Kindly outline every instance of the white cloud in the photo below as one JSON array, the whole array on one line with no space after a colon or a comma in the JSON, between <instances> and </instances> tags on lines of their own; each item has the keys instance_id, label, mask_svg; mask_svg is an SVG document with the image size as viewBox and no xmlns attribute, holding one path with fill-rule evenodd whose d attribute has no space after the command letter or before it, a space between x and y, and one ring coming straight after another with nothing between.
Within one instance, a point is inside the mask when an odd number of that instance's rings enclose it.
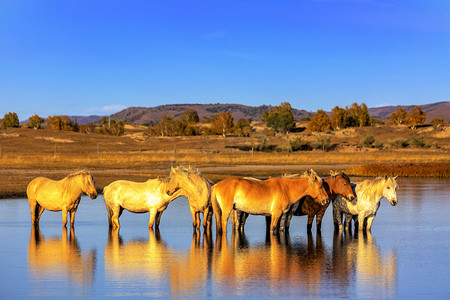
<instances>
[{"instance_id":1,"label":"white cloud","mask_svg":"<svg viewBox=\"0 0 450 300\"><path fill-rule=\"evenodd\" d=\"M87 109L86 110L87 113L92 114L110 114L115 113L127 108L128 106L123 105L119 104L109 104L111 105L106 105L102 107L91 107Z\"/></svg>"}]
</instances>

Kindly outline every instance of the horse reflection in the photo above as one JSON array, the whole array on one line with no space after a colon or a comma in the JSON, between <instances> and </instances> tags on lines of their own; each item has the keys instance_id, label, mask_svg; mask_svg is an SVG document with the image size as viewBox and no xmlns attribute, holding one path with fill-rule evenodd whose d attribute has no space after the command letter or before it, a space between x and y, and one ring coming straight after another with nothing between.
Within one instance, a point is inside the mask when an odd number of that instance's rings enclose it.
<instances>
[{"instance_id":1,"label":"horse reflection","mask_svg":"<svg viewBox=\"0 0 450 300\"><path fill-rule=\"evenodd\" d=\"M267 296L287 296L306 297L319 296L322 276L326 269L326 261L327 255L320 236L314 241L313 235L308 235L308 241L292 243L288 233L281 233L277 235L268 234L264 244L250 246L243 232L234 231L229 245L225 235L219 235L216 239L216 245L213 256L213 268L214 278L221 280L221 285L229 291L240 290L250 290L262 284L271 286L267 289L273 294ZM296 295L288 295L286 285L302 285L303 289L298 289Z\"/></svg>"},{"instance_id":2,"label":"horse reflection","mask_svg":"<svg viewBox=\"0 0 450 300\"><path fill-rule=\"evenodd\" d=\"M82 254L75 235L74 228L70 227L70 235L68 239L67 234L67 228L63 226L63 233L61 238L53 238L45 239L38 226L32 226L28 250L28 263L31 273L36 280L41 281L45 281L53 279L60 280L62 276L67 278L70 282L74 281L85 287L92 285L94 279L96 256L96 251L92 250L87 253Z\"/></svg>"},{"instance_id":3,"label":"horse reflection","mask_svg":"<svg viewBox=\"0 0 450 300\"><path fill-rule=\"evenodd\" d=\"M343 233L335 230L333 241L333 251L332 266L330 267L332 279L338 283L337 288L341 288L341 294L343 297L348 296L347 285L353 278L356 283L358 297L382 298L396 297L397 266L397 256L392 250L387 253L381 253L370 232L362 233L356 232L353 236L352 232L347 230Z\"/></svg>"},{"instance_id":4,"label":"horse reflection","mask_svg":"<svg viewBox=\"0 0 450 300\"><path fill-rule=\"evenodd\" d=\"M211 234L207 231L203 234L203 244L201 241L201 236L198 231L194 231L191 247L189 251L180 251L166 245L161 238L159 230L149 230L149 239L135 239L124 243L119 233L119 230L111 229L108 235L108 241L105 250L105 271L107 279L115 282L120 288L124 289L129 293L134 293L130 289L130 284L134 286L152 287L159 288L170 283L171 296L176 297L181 297L190 291L195 291L200 285L204 285L207 280L209 260L210 255L208 253L212 248Z\"/></svg>"},{"instance_id":5,"label":"horse reflection","mask_svg":"<svg viewBox=\"0 0 450 300\"><path fill-rule=\"evenodd\" d=\"M123 289L131 284L135 286L158 285L162 285L167 277L167 268L173 256L172 251L162 241L158 230L154 233L152 229L149 229L149 239L135 239L124 243L120 235L118 229L110 228L104 257L106 278L115 282L118 286L123 285Z\"/></svg>"}]
</instances>

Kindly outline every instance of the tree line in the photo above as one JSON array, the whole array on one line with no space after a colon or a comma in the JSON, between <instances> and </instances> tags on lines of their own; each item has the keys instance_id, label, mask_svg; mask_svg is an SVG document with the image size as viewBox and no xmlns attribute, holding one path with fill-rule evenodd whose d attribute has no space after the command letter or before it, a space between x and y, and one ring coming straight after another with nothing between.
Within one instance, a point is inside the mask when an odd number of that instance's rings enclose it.
<instances>
[{"instance_id":1,"label":"tree line","mask_svg":"<svg viewBox=\"0 0 450 300\"><path fill-rule=\"evenodd\" d=\"M191 109L183 112L179 119L165 114L159 122L151 122L144 135L151 136L184 136L207 135L235 135L245 137L251 136L254 131L251 126L252 119L239 119L235 123L231 112L221 112L200 120L197 111ZM359 104L355 102L349 107L342 108L336 105L329 114L323 110L319 109L307 124L307 130L311 132L323 132L343 129L350 127L374 126L385 122L370 116L365 103ZM124 133L124 122L104 117L99 121L85 124L78 124L76 120L72 120L67 116L50 116L45 119L35 114L22 126L37 129L44 128L56 130L106 134L119 136ZM284 102L263 114L262 121L266 124L268 129L267 135L280 134L286 134L293 131L296 127L296 121L290 103ZM389 115L388 123L392 125L405 125L414 129L418 126L426 123L426 113L418 106L414 106L410 112L400 107ZM0 120L0 128L20 127L19 118L15 112L4 114L4 118ZM443 118L436 118L429 123L437 128L446 124Z\"/></svg>"}]
</instances>

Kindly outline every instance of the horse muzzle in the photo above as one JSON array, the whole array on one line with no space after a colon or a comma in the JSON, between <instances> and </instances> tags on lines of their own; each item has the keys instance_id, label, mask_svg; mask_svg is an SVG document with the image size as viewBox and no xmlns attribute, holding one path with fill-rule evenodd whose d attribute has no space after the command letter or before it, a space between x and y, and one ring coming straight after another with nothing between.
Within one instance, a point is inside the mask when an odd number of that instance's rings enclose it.
<instances>
[{"instance_id":1,"label":"horse muzzle","mask_svg":"<svg viewBox=\"0 0 450 300\"><path fill-rule=\"evenodd\" d=\"M98 195L97 192L93 192L95 193L90 193L89 196L91 199L96 199Z\"/></svg>"},{"instance_id":2,"label":"horse muzzle","mask_svg":"<svg viewBox=\"0 0 450 300\"><path fill-rule=\"evenodd\" d=\"M397 204L397 200L390 200L391 207L392 206L396 206Z\"/></svg>"},{"instance_id":3,"label":"horse muzzle","mask_svg":"<svg viewBox=\"0 0 450 300\"><path fill-rule=\"evenodd\" d=\"M324 199L322 199L322 205L327 205L330 201L330 199L328 198Z\"/></svg>"}]
</instances>

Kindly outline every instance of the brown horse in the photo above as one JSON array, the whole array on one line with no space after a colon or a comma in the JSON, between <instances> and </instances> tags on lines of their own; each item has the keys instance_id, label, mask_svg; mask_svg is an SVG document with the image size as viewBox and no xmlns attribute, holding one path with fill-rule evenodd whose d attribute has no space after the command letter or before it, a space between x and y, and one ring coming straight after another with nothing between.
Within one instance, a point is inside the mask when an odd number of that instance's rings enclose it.
<instances>
[{"instance_id":1,"label":"brown horse","mask_svg":"<svg viewBox=\"0 0 450 300\"><path fill-rule=\"evenodd\" d=\"M97 196L94 179L90 172L86 171L80 171L68 175L64 179L57 181L42 177L35 178L28 184L27 191L27 195L31 212L31 221L33 225L39 225L39 220L41 215L45 209L52 211L62 211L63 222L63 226L66 226L67 222L67 213L70 212L70 220L71 226L74 226L75 214L81 198L82 193L89 195L91 199L95 199Z\"/></svg>"},{"instance_id":2,"label":"brown horse","mask_svg":"<svg viewBox=\"0 0 450 300\"><path fill-rule=\"evenodd\" d=\"M324 204L328 202L328 195L326 191L321 178L312 170L300 178L272 178L262 181L238 178L229 178L221 181L212 187L211 200L216 222L216 229L218 233L222 232L226 233L228 220L230 214L233 208L250 214L272 216L271 227L272 232L278 231L278 222L282 214L288 212L291 206L299 199L306 195L311 195L319 201Z\"/></svg>"},{"instance_id":3,"label":"brown horse","mask_svg":"<svg viewBox=\"0 0 450 300\"><path fill-rule=\"evenodd\" d=\"M156 220L155 226L158 227L162 213L166 209L170 202L181 195L181 190L177 190L170 185L169 181L165 179L156 178L150 179L145 182L135 182L123 180L118 180L113 182L104 188L104 199L108 215L109 227L115 227L120 228L119 219L124 209L134 213L143 213L150 212L148 227L151 228Z\"/></svg>"},{"instance_id":4,"label":"brown horse","mask_svg":"<svg viewBox=\"0 0 450 300\"><path fill-rule=\"evenodd\" d=\"M312 222L316 216L316 225L317 233L321 233L321 222L326 210L331 202L329 202L323 205L315 200L311 196L307 195L294 204L291 209L291 213L287 213L284 225L283 220L280 222L280 226L285 226L287 231L289 228L291 219L293 215L298 216L308 215L307 227L307 231L309 234L312 230ZM351 185L350 178L344 172L337 173L331 172L331 177L325 178L322 180L328 185L328 189L330 201L334 199L338 194L347 199L352 200L356 197Z\"/></svg>"},{"instance_id":5,"label":"brown horse","mask_svg":"<svg viewBox=\"0 0 450 300\"><path fill-rule=\"evenodd\" d=\"M182 194L188 199L193 221L193 225L194 229L199 229L201 224L200 213L203 213L203 225L205 229L209 229L210 227L212 215L211 204L211 189L212 183L197 171L189 167L184 167L180 166L175 168L171 168L170 179L170 184L174 187L180 188Z\"/></svg>"}]
</instances>

